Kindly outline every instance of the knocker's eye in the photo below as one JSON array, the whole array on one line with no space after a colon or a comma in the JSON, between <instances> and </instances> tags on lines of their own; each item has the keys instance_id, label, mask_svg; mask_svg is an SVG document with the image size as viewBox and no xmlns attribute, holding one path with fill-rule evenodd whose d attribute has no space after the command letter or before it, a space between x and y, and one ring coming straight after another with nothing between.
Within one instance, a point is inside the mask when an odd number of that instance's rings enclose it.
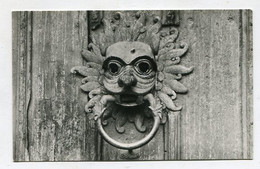
<instances>
[{"instance_id":1,"label":"knocker's eye","mask_svg":"<svg viewBox=\"0 0 260 169\"><path fill-rule=\"evenodd\" d=\"M108 63L107 70L113 75L117 75L120 71L122 67L123 66L119 63L121 62L115 61L111 61Z\"/></svg>"},{"instance_id":2,"label":"knocker's eye","mask_svg":"<svg viewBox=\"0 0 260 169\"><path fill-rule=\"evenodd\" d=\"M138 73L143 74L149 74L152 70L152 65L150 61L146 59L142 59L138 61L137 61L135 65L135 68Z\"/></svg>"}]
</instances>

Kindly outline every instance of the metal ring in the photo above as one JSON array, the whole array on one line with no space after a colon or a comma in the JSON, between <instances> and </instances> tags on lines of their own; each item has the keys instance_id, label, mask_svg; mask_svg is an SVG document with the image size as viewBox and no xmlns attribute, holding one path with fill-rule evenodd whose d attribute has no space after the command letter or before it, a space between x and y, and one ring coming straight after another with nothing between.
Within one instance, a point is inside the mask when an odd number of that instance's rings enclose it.
<instances>
[{"instance_id":1,"label":"metal ring","mask_svg":"<svg viewBox=\"0 0 260 169\"><path fill-rule=\"evenodd\" d=\"M152 140L152 139L155 135L159 127L160 123L160 119L158 114L157 111L154 111L153 114L154 123L152 129L148 135L142 139L136 142L132 143L122 143L117 141L112 138L104 131L101 120L101 116L99 117L98 117L97 121L98 129L100 133L108 143L115 147L122 149L129 150L136 149L146 144L150 141Z\"/></svg>"}]
</instances>

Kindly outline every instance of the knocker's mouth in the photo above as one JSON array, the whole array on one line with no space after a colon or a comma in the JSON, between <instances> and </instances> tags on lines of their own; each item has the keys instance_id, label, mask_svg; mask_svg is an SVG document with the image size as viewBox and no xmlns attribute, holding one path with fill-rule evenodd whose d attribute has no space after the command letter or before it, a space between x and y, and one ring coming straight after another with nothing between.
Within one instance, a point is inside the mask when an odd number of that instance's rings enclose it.
<instances>
[{"instance_id":1,"label":"knocker's mouth","mask_svg":"<svg viewBox=\"0 0 260 169\"><path fill-rule=\"evenodd\" d=\"M126 93L128 94L121 94L115 95L117 105L118 104L124 106L136 106L141 104L145 101L143 101L143 97L142 95L130 94Z\"/></svg>"}]
</instances>

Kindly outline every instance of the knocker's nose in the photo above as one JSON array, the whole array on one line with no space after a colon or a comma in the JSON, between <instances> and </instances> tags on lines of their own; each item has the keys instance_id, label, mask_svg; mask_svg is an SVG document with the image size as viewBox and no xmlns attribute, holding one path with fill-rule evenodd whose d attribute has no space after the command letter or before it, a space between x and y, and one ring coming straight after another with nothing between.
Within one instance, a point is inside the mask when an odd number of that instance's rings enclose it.
<instances>
[{"instance_id":1,"label":"knocker's nose","mask_svg":"<svg viewBox=\"0 0 260 169\"><path fill-rule=\"evenodd\" d=\"M131 72L127 72L127 73L121 75L118 80L118 85L121 87L131 87L136 85L137 81L135 77L133 76Z\"/></svg>"}]
</instances>

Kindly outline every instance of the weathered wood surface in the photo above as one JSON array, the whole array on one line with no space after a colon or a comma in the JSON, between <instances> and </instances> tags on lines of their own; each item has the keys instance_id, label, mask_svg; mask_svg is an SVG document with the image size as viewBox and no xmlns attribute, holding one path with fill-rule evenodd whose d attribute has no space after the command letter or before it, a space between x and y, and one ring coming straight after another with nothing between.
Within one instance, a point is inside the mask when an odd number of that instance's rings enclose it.
<instances>
[{"instance_id":1,"label":"weathered wood surface","mask_svg":"<svg viewBox=\"0 0 260 169\"><path fill-rule=\"evenodd\" d=\"M98 145L96 144L97 135L95 123L89 120L84 111L84 106L87 101L84 93L78 87L81 83L78 77L74 76L70 72L71 67L78 65L83 64L80 52L84 46L84 41L87 45L87 36L88 32L87 21L87 12L13 12L13 30L14 94L14 112L16 121L15 126L15 146L14 161L57 161L80 160L98 160L97 151Z\"/></svg>"},{"instance_id":2,"label":"weathered wood surface","mask_svg":"<svg viewBox=\"0 0 260 169\"><path fill-rule=\"evenodd\" d=\"M28 128L28 110L30 101L31 93L31 33L31 20L30 20L32 13L30 12L17 12L12 14L13 18L12 22L13 26L13 33L12 31L13 41L12 45L13 47L13 90L14 98L13 96L14 129L14 141L13 139L14 147L14 160L19 161L29 160L29 154L28 147L29 143L28 136L29 133Z\"/></svg>"},{"instance_id":3,"label":"weathered wood surface","mask_svg":"<svg viewBox=\"0 0 260 169\"><path fill-rule=\"evenodd\" d=\"M246 15L244 11L234 10L232 11L181 11L180 38L190 44L190 49L185 59L183 59L183 64L195 65L195 69L192 75L182 79L188 87L189 91L188 95L182 97L182 102L185 102L184 108L181 112L181 159L252 159L252 137L248 137L252 132L251 122L252 118L252 53L249 48L251 48L250 35L250 21L251 15L248 10Z\"/></svg>"},{"instance_id":4,"label":"weathered wood surface","mask_svg":"<svg viewBox=\"0 0 260 169\"><path fill-rule=\"evenodd\" d=\"M243 159L253 159L253 29L252 31L253 26L252 15L252 11L246 10L242 10L244 11L240 11L241 30L240 39L240 44L241 46L240 51L241 83L241 99L242 113L241 111L242 117L242 125L243 139L242 137L243 145Z\"/></svg>"},{"instance_id":5,"label":"weathered wood surface","mask_svg":"<svg viewBox=\"0 0 260 169\"><path fill-rule=\"evenodd\" d=\"M137 160L226 159L252 159L253 144L252 131L253 124L252 91L252 67L253 63L252 54L252 11L241 11L235 10L221 11L180 11L179 37L176 41L182 41L189 44L189 50L187 54L182 60L183 65L195 67L194 72L182 79L183 84L190 90L187 95L179 95L177 100L183 107L180 113L170 113L168 122L159 129L155 138L150 143L135 151L142 157ZM14 161L64 161L87 160L121 160L120 155L123 151L108 145L98 134L95 123L90 114L84 113L84 106L87 101L87 95L83 93L79 87L81 82L80 78L70 73L72 67L84 64L80 52L82 48L86 48L88 43L88 35L93 32L88 30L87 12L13 12L13 58L14 146ZM131 22L131 11L125 12L129 22ZM113 12L104 12L104 17L110 16ZM151 11L151 13L158 13L161 11Z\"/></svg>"}]
</instances>

